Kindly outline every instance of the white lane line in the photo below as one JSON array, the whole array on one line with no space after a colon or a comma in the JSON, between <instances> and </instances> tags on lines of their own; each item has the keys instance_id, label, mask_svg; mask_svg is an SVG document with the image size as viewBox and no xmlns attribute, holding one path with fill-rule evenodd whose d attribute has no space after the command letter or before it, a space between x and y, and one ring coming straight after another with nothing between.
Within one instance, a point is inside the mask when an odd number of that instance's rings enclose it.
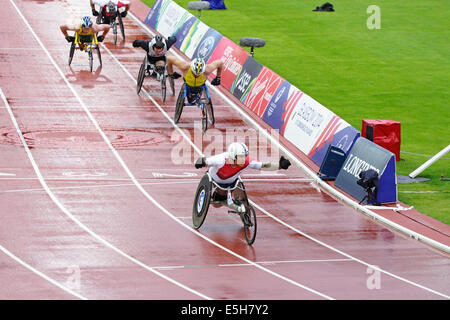
<instances>
[{"instance_id":1,"label":"white lane line","mask_svg":"<svg viewBox=\"0 0 450 320\"><path fill-rule=\"evenodd\" d=\"M299 161L285 148L278 142L273 139L269 134L247 115L241 110L229 99L216 88L207 84L212 88L234 109L252 124L260 132L266 135L267 138L281 150L287 154L293 159L295 159L298 166L311 176L316 176L315 174ZM353 257L311 236L304 233L291 226L280 219L275 217L252 201L249 201L264 213L271 217L276 221L285 226L317 243L322 245L351 259L364 265L374 268L374 266L363 261L355 257ZM393 274L376 266L376 270L415 286L441 296L450 299L450 296L426 287L414 282ZM137 24L141 26L150 35L154 36L154 33L144 24L132 14L130 14ZM202 156L203 155L187 136L183 134L181 130L179 130L188 143ZM157 106L167 118L167 115L153 98L147 94L152 102ZM182 59L183 58L171 49L172 53ZM170 119L169 120L176 128L176 124ZM116 59L115 59L122 67L124 69L123 65ZM334 194L332 190L325 188ZM128 71L127 73L131 77Z\"/></svg>"},{"instance_id":2,"label":"white lane line","mask_svg":"<svg viewBox=\"0 0 450 320\"><path fill-rule=\"evenodd\" d=\"M258 261L254 263L264 265L290 264L305 263L312 263L335 262L352 262L352 259L313 259L309 260L288 260L266 261ZM202 265L189 265L167 266L155 266L152 268L164 270L179 269L199 268L212 267L240 267L253 266L250 264L244 263L224 264Z\"/></svg>"},{"instance_id":3,"label":"white lane line","mask_svg":"<svg viewBox=\"0 0 450 320\"><path fill-rule=\"evenodd\" d=\"M49 188L41 173L39 168L36 163L27 144L10 108L6 98L1 90L1 95L7 107L23 145L33 167L42 185L50 197L59 208L73 221L80 227L100 242L122 256L147 270L184 289L204 299L211 300L211 298L151 268L145 264L121 250L104 239L94 232L81 222L68 211ZM117 151L112 146L105 134L101 129L75 90L65 76L50 54L19 9L16 5L13 0L9 1L14 7L27 26L28 28L47 55L50 60L61 76L70 89L82 106L85 111L91 119L95 126L114 153L118 156ZM122 163L125 169L129 172L122 159L117 159ZM133 179L135 181L134 176Z\"/></svg>"},{"instance_id":4,"label":"white lane line","mask_svg":"<svg viewBox=\"0 0 450 320\"><path fill-rule=\"evenodd\" d=\"M115 149L112 149L113 153L117 156L118 160L136 184L137 188L153 203L176 222L188 230L226 252L272 275L303 289L329 300L335 300L331 297L299 283L293 280L264 267L232 251L193 229L175 216L167 210L148 193L145 190L134 177ZM201 151L188 139L186 135L174 122L170 117L154 99L146 90L142 89L141 92L144 92L147 96L174 127L192 146L198 154L203 155ZM130 73L104 44L103 47L119 65L126 74L135 82L137 82ZM110 145L109 141L106 142ZM96 121L94 118L92 121Z\"/></svg>"},{"instance_id":5,"label":"white lane line","mask_svg":"<svg viewBox=\"0 0 450 320\"><path fill-rule=\"evenodd\" d=\"M31 266L16 256L8 250L1 245L0 246L0 250L17 262L29 270L34 273L56 286L70 294L82 300L87 300L87 298L76 292L62 285L58 282L36 269Z\"/></svg>"}]
</instances>

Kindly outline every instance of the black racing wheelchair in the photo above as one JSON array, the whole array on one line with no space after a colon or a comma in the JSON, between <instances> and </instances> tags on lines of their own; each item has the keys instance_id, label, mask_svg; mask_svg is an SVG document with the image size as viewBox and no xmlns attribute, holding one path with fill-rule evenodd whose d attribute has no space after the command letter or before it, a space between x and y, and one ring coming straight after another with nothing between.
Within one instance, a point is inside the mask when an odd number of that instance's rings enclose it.
<instances>
[{"instance_id":1,"label":"black racing wheelchair","mask_svg":"<svg viewBox=\"0 0 450 320\"><path fill-rule=\"evenodd\" d=\"M239 215L243 224L244 235L246 240L249 245L253 244L255 240L257 231L257 223L255 209L250 205L244 185L240 177L237 178L236 181L229 186L220 185L214 181L208 172L206 172L199 184L196 191L192 214L193 225L195 229L199 229L202 225L206 217L210 204L215 204L225 206L231 209L227 212Z\"/></svg>"},{"instance_id":2,"label":"black racing wheelchair","mask_svg":"<svg viewBox=\"0 0 450 320\"><path fill-rule=\"evenodd\" d=\"M169 84L171 88L172 95L175 95L174 79L168 75L166 70L166 66L157 66L149 62L147 54L145 57L140 67L137 79L137 87L136 89L138 96L140 92L145 78L150 77L155 79L160 82L161 90L161 98L164 103L166 99L167 83L167 79L169 80Z\"/></svg>"}]
</instances>

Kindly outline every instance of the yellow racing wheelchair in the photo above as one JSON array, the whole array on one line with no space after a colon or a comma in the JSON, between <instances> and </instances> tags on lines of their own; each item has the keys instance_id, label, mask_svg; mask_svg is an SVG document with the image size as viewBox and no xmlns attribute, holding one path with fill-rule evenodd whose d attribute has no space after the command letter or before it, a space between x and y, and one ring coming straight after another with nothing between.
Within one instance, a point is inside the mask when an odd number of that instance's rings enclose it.
<instances>
[{"instance_id":1,"label":"yellow racing wheelchair","mask_svg":"<svg viewBox=\"0 0 450 320\"><path fill-rule=\"evenodd\" d=\"M71 44L69 56L68 64L70 67L75 51L76 50L84 51L88 54L90 70L92 73L93 69L93 51L96 51L99 60L100 66L102 66L102 62L100 49L98 41L96 34L86 35L81 35L76 31L74 40Z\"/></svg>"}]
</instances>

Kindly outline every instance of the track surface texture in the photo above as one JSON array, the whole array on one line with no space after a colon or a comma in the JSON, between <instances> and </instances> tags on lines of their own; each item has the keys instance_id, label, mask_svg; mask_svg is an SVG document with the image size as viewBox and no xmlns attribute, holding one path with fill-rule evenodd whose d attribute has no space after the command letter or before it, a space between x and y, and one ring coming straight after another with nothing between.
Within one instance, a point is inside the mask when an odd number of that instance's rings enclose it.
<instances>
[{"instance_id":1,"label":"track surface texture","mask_svg":"<svg viewBox=\"0 0 450 320\"><path fill-rule=\"evenodd\" d=\"M135 81L145 51L131 47L133 39L151 39L150 35L130 16L124 19L127 39L114 45L111 32L101 46L104 67L100 67L95 56L93 72L89 72L87 54L77 51L70 67L67 63L70 48L58 28L70 17L90 13L88 2L75 0L53 1L4 0L1 9L0 78L0 154L0 203L2 215L0 226L0 299L266 299L285 300L330 299L448 299L450 295L449 256L426 245L390 230L319 190L298 167L263 174L249 169L242 176L258 216L258 233L253 247L246 244L239 218L223 208L211 208L202 227L197 231L192 228L191 215L195 191L204 171L195 169L192 163L207 146L212 136L234 130L252 131L252 127L218 95L211 90L217 124L203 136L197 124L201 113L194 107L186 107L177 128L171 121L181 80L175 82L176 96L169 94L162 104L157 81L146 78L140 96L136 95ZM173 151L181 145L189 156L189 161L174 163ZM257 138L260 148L265 147L265 141Z\"/></svg>"}]
</instances>

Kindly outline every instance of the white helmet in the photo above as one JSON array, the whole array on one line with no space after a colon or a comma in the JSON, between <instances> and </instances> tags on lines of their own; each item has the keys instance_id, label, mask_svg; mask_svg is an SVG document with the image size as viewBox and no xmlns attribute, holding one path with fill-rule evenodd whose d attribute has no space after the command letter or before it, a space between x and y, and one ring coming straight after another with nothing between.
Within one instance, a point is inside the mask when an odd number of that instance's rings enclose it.
<instances>
[{"instance_id":1,"label":"white helmet","mask_svg":"<svg viewBox=\"0 0 450 320\"><path fill-rule=\"evenodd\" d=\"M242 155L247 156L248 154L248 150L247 146L243 143L238 142L234 142L229 145L228 150L229 157L233 160L236 160L238 155Z\"/></svg>"},{"instance_id":2,"label":"white helmet","mask_svg":"<svg viewBox=\"0 0 450 320\"><path fill-rule=\"evenodd\" d=\"M200 74L204 73L206 66L204 59L200 58L196 58L191 62L190 67L194 75L197 76L202 75Z\"/></svg>"}]
</instances>

